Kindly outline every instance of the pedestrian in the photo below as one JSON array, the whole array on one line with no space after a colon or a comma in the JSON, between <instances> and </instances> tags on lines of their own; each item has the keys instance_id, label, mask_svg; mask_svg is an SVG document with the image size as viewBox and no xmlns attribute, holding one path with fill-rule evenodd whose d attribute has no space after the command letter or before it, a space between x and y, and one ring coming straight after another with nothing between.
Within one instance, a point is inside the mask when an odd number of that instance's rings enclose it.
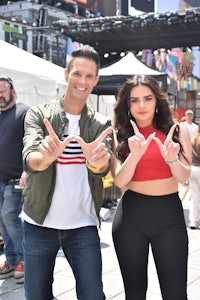
<instances>
[{"instance_id":1,"label":"pedestrian","mask_svg":"<svg viewBox=\"0 0 200 300\"><path fill-rule=\"evenodd\" d=\"M136 75L124 84L118 94L115 110L115 120L114 127L116 135L115 157L113 163L113 174L115 183L124 193L119 203L113 222L113 240L123 279L125 290L126 300L145 300L146 296L148 277L147 278L149 247L151 246L159 280L163 300L186 300L188 243L188 239L182 206L178 193L178 182L184 183L188 178L190 173L191 144L189 135L185 124L179 124L174 123L167 99L167 95L163 92L156 80L148 76L142 75Z\"/></svg>"},{"instance_id":2,"label":"pedestrian","mask_svg":"<svg viewBox=\"0 0 200 300\"><path fill-rule=\"evenodd\" d=\"M196 133L198 130L198 126L197 124L193 122L194 117L194 113L193 111L189 109L189 110L186 111L185 114L186 119L185 122L187 126L190 136L191 140L192 138Z\"/></svg>"},{"instance_id":3,"label":"pedestrian","mask_svg":"<svg viewBox=\"0 0 200 300\"><path fill-rule=\"evenodd\" d=\"M24 126L24 117L29 107L22 103L16 102L17 98L17 94L12 79L4 76L0 76L0 230L4 244L4 252L6 260L3 264L0 265L0 279L5 279L12 276L16 277L16 282L21 283L23 282L24 272L22 238L23 240L23 225L20 216L23 202L21 189L24 185L25 175L23 171L22 157Z\"/></svg>"},{"instance_id":4,"label":"pedestrian","mask_svg":"<svg viewBox=\"0 0 200 300\"><path fill-rule=\"evenodd\" d=\"M109 172L111 163L110 136L112 130L111 122L108 118L93 110L86 102L89 95L98 81L99 59L98 53L91 46L85 45L72 53L65 71L65 77L67 82L66 91L64 97L33 107L28 111L25 121L25 131L23 157L27 177L25 187L23 191L24 199L23 213L24 225L25 284L25 294L27 300L53 300L52 288L53 280L53 274L56 256L61 247L73 271L76 281L76 291L78 300L100 300L105 299L102 283L102 266L100 244L98 229L100 219L99 214L102 204L102 178Z\"/></svg>"},{"instance_id":5,"label":"pedestrian","mask_svg":"<svg viewBox=\"0 0 200 300\"><path fill-rule=\"evenodd\" d=\"M198 130L197 132L192 139L192 161L190 178L189 182L191 194L191 198L190 205L189 213L190 227L191 229L195 229L199 228L200 222L200 125L198 125Z\"/></svg>"}]
</instances>

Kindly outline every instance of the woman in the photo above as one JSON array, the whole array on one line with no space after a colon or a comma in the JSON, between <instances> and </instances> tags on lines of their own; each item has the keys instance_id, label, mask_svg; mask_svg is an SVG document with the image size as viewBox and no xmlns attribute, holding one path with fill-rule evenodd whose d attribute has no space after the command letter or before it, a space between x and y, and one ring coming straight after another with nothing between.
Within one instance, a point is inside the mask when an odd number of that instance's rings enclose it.
<instances>
[{"instance_id":1,"label":"woman","mask_svg":"<svg viewBox=\"0 0 200 300\"><path fill-rule=\"evenodd\" d=\"M116 212L113 224L113 240L124 283L126 300L142 300L146 299L149 245L151 245L161 289L163 300L187 300L187 272L188 239L182 206L178 193L178 182L184 183L188 179L190 172L191 144L187 129L184 124L174 124L166 95L153 78L146 76L135 76L125 83L119 92L115 109L115 124L116 136L114 149L115 153L113 164L113 175L115 183L124 192Z\"/></svg>"},{"instance_id":2,"label":"woman","mask_svg":"<svg viewBox=\"0 0 200 300\"><path fill-rule=\"evenodd\" d=\"M189 213L190 227L191 229L195 229L199 228L200 222L200 125L198 126L198 130L197 132L192 139L192 162L190 178L189 182L191 194L190 210Z\"/></svg>"}]
</instances>

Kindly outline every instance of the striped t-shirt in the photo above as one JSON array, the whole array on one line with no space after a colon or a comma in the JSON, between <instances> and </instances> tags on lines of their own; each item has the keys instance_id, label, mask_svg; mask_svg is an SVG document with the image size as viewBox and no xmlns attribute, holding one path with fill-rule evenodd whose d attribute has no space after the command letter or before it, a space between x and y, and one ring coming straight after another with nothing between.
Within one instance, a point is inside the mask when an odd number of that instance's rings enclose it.
<instances>
[{"instance_id":1,"label":"striped t-shirt","mask_svg":"<svg viewBox=\"0 0 200 300\"><path fill-rule=\"evenodd\" d=\"M98 220L96 215L88 180L88 174L84 155L81 146L73 139L66 147L62 154L58 158L56 162L56 183L51 206L49 211L42 226L58 229L70 229L93 225L98 225ZM80 130L79 125L80 115L73 115L66 113L66 116L69 121L67 129L63 137L64 140L69 135L80 135ZM34 223L31 219L29 218L29 222ZM28 221L26 217L26 221Z\"/></svg>"}]
</instances>

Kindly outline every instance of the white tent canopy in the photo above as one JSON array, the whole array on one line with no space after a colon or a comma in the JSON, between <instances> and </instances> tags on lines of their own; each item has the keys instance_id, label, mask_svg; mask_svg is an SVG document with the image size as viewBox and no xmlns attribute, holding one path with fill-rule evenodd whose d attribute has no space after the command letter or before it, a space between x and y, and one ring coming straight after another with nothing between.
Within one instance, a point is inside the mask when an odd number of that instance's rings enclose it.
<instances>
[{"instance_id":1,"label":"white tent canopy","mask_svg":"<svg viewBox=\"0 0 200 300\"><path fill-rule=\"evenodd\" d=\"M50 100L54 98L58 95L62 95L65 91L66 83L64 77L64 68L60 67L19 48L8 43L0 39L0 76L6 76L10 77L13 81L15 86L18 97L18 101L23 102L30 106L44 102Z\"/></svg>"},{"instance_id":2,"label":"white tent canopy","mask_svg":"<svg viewBox=\"0 0 200 300\"><path fill-rule=\"evenodd\" d=\"M107 67L100 69L99 75L100 74L101 76L120 75L135 75L133 74L142 75L142 74L149 75L159 75L163 74L146 66L146 65L142 63L136 58L132 52L129 52L128 54L115 63Z\"/></svg>"},{"instance_id":3,"label":"white tent canopy","mask_svg":"<svg viewBox=\"0 0 200 300\"><path fill-rule=\"evenodd\" d=\"M163 89L165 91L167 91L167 73L162 73L150 68L137 59L131 51L126 56L122 58L118 61L107 67L100 69L99 73L100 77L99 81L97 85L93 91L94 94L103 95L115 95L119 89L126 80L134 75L149 75L155 78Z\"/></svg>"}]
</instances>

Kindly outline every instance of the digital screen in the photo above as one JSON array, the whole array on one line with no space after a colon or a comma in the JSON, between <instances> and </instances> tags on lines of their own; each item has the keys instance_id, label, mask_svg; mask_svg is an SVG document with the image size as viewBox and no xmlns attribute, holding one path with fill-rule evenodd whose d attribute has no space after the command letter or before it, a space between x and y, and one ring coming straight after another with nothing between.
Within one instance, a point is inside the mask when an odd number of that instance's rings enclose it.
<instances>
[{"instance_id":1,"label":"digital screen","mask_svg":"<svg viewBox=\"0 0 200 300\"><path fill-rule=\"evenodd\" d=\"M154 0L131 0L131 7L132 7L137 10L145 12L154 12Z\"/></svg>"}]
</instances>

